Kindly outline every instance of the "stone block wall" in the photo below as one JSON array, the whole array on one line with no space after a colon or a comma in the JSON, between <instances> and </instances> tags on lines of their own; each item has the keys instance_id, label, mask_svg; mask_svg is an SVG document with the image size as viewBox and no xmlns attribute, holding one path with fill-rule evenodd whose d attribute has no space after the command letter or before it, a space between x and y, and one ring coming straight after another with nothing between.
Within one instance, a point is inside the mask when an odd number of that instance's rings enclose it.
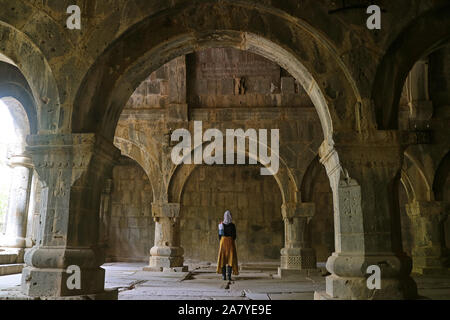
<instances>
[{"instance_id":1,"label":"stone block wall","mask_svg":"<svg viewBox=\"0 0 450 320\"><path fill-rule=\"evenodd\" d=\"M190 106L195 108L232 107L291 107L311 105L310 99L300 84L287 72L275 63L255 54L230 48L211 48L188 55L186 60L187 70L187 99Z\"/></svg>"},{"instance_id":2,"label":"stone block wall","mask_svg":"<svg viewBox=\"0 0 450 320\"><path fill-rule=\"evenodd\" d=\"M107 257L114 261L147 261L149 256L149 252L154 243L154 222L151 214L152 190L149 180L143 169L131 159L123 158L113 171L113 190L111 196L111 223L109 233L109 247L107 251Z\"/></svg>"},{"instance_id":3,"label":"stone block wall","mask_svg":"<svg viewBox=\"0 0 450 320\"><path fill-rule=\"evenodd\" d=\"M185 258L189 259L214 262L217 260L218 248L218 225L223 219L223 215L226 210L230 210L237 229L237 247L239 262L256 262L274 260L279 260L281 249L284 245L284 224L282 220L281 211L282 200L278 185L273 177L260 175L259 166L246 166L201 166L196 169L188 180L182 197L181 214L181 243L185 251Z\"/></svg>"},{"instance_id":4,"label":"stone block wall","mask_svg":"<svg viewBox=\"0 0 450 320\"><path fill-rule=\"evenodd\" d=\"M167 106L169 102L169 71L168 64L161 67L156 71L151 74L147 79L143 81L130 98L126 106L126 109L156 109L163 108Z\"/></svg>"}]
</instances>

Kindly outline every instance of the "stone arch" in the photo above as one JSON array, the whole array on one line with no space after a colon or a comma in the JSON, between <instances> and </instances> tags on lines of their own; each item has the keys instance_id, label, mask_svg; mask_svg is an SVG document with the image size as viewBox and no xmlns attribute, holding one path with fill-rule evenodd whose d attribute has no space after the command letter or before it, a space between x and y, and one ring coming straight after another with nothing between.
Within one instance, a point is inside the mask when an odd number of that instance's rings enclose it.
<instances>
[{"instance_id":1,"label":"stone arch","mask_svg":"<svg viewBox=\"0 0 450 320\"><path fill-rule=\"evenodd\" d=\"M290 19L276 10L270 11L255 7L250 8L240 4L226 2L216 3L205 2L201 4L181 6L143 20L128 30L107 49L91 68L80 87L75 103L72 124L72 132L90 132L97 131L106 137L112 137L116 123L123 107L137 86L150 74L160 66L178 56L210 47L230 47L246 50L263 56L277 63L293 75L305 88L311 97L319 115L324 133L325 139L332 140L333 126L353 128L354 119L348 120L354 116L353 106L361 100L349 75L333 46L318 32L304 22L297 19ZM330 84L330 77L325 77L323 73L341 74L343 78ZM345 103L335 98L338 92L346 99ZM322 65L314 64L312 56L321 61ZM333 111L329 109L329 101L333 101ZM338 113L347 120L340 119ZM327 92L327 98L322 92Z\"/></svg>"},{"instance_id":2,"label":"stone arch","mask_svg":"<svg viewBox=\"0 0 450 320\"><path fill-rule=\"evenodd\" d=\"M404 167L402 170L400 179L401 183L405 188L409 200L428 201L434 200L431 184L425 173L425 171L422 165L413 155L408 152L405 152L405 160L406 166L409 162L411 164L408 169L414 170L417 173L416 176L420 177L420 181L414 183L410 176L408 172ZM424 187L424 189L419 189L418 187L419 185Z\"/></svg>"},{"instance_id":3,"label":"stone arch","mask_svg":"<svg viewBox=\"0 0 450 320\"><path fill-rule=\"evenodd\" d=\"M26 113L27 118L26 120L28 128L27 132L22 135L26 136L28 134L37 134L37 118L36 105L28 83L21 73L18 68L10 64L0 61L0 99L12 98L18 101L21 105ZM20 115L12 110L9 110L14 112L13 117L23 123L25 119L20 119Z\"/></svg>"},{"instance_id":4,"label":"stone arch","mask_svg":"<svg viewBox=\"0 0 450 320\"><path fill-rule=\"evenodd\" d=\"M398 125L397 118L398 120L399 103L403 87L410 71L418 60L426 56L448 42L450 39L450 21L448 18L450 14L450 4L444 7L435 9L429 11L412 21L390 46L377 69L372 91L372 98L374 102L376 118L379 129L396 129Z\"/></svg>"},{"instance_id":5,"label":"stone arch","mask_svg":"<svg viewBox=\"0 0 450 320\"><path fill-rule=\"evenodd\" d=\"M312 199L312 194L314 187L314 182L316 177L319 173L321 168L320 160L318 156L316 156L311 162L308 167L303 177L303 178L301 186L301 193L302 201L305 202L310 202Z\"/></svg>"},{"instance_id":6,"label":"stone arch","mask_svg":"<svg viewBox=\"0 0 450 320\"><path fill-rule=\"evenodd\" d=\"M181 164L174 167L171 174L168 186L168 192L169 202L180 203L184 187L190 176L199 165L193 164ZM281 194L283 203L297 203L298 199L298 189L293 175L290 169L286 166L286 162L280 157L280 168L277 174L273 175L273 177L277 183ZM257 156L246 151L244 156L255 160L260 164ZM192 150L190 154L191 155L201 146L198 146ZM232 155L238 155L241 153L237 150L235 150ZM208 143L204 143L202 147L208 146ZM228 154L224 151L224 158Z\"/></svg>"},{"instance_id":7,"label":"stone arch","mask_svg":"<svg viewBox=\"0 0 450 320\"><path fill-rule=\"evenodd\" d=\"M50 133L56 131L61 125L62 112L60 109L60 101L58 89L53 73L46 58L33 41L29 39L26 35L12 26L0 20L0 52L13 61L22 74L24 78L28 81L29 89L35 105L37 118L35 124L35 131L42 133Z\"/></svg>"},{"instance_id":8,"label":"stone arch","mask_svg":"<svg viewBox=\"0 0 450 320\"><path fill-rule=\"evenodd\" d=\"M156 160L141 146L136 142L123 138L119 137L115 137L115 144L117 148L119 148L123 156L125 156L135 161L144 171L148 177L151 186L153 191L153 198L156 202L156 191L153 184L151 177L153 177L152 171L160 169L154 167L158 167Z\"/></svg>"},{"instance_id":9,"label":"stone arch","mask_svg":"<svg viewBox=\"0 0 450 320\"><path fill-rule=\"evenodd\" d=\"M416 197L415 191L412 183L406 170L402 169L401 172L401 174L400 181L406 193L407 198L409 203L413 202Z\"/></svg>"}]
</instances>

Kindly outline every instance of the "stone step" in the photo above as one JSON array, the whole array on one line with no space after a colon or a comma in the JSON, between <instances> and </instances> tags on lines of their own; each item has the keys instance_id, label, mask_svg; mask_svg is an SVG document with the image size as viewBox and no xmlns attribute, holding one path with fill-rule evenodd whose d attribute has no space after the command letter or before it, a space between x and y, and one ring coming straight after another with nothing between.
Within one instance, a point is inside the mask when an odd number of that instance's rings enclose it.
<instances>
[{"instance_id":1,"label":"stone step","mask_svg":"<svg viewBox=\"0 0 450 320\"><path fill-rule=\"evenodd\" d=\"M13 253L9 253L6 251L2 251L4 252L0 252L0 265L8 264L12 264L16 263L18 255Z\"/></svg>"},{"instance_id":2,"label":"stone step","mask_svg":"<svg viewBox=\"0 0 450 320\"><path fill-rule=\"evenodd\" d=\"M3 276L8 275L17 274L21 273L25 265L23 264L2 264L4 265L0 265L0 276Z\"/></svg>"}]
</instances>

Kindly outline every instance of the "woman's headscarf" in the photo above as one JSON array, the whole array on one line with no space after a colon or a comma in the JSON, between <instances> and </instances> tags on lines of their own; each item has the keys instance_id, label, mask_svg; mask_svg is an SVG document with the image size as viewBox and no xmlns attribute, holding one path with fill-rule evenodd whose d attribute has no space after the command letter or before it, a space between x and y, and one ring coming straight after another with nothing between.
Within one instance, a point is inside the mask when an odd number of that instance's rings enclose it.
<instances>
[{"instance_id":1,"label":"woman's headscarf","mask_svg":"<svg viewBox=\"0 0 450 320\"><path fill-rule=\"evenodd\" d=\"M232 217L230 211L227 210L224 214L224 219L223 223L226 224L230 224L232 221Z\"/></svg>"}]
</instances>

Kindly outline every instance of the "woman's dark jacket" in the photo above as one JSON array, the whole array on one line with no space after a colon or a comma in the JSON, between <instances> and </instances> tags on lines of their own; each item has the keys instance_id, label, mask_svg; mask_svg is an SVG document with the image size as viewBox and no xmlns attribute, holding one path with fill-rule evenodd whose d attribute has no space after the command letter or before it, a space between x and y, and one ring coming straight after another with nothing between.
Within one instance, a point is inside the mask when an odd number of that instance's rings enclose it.
<instances>
[{"instance_id":1,"label":"woman's dark jacket","mask_svg":"<svg viewBox=\"0 0 450 320\"><path fill-rule=\"evenodd\" d=\"M224 228L224 236L228 237L232 237L234 241L235 239L236 241L236 228L233 222L229 224L223 224ZM219 241L220 241L222 236L220 234L219 237Z\"/></svg>"}]
</instances>

